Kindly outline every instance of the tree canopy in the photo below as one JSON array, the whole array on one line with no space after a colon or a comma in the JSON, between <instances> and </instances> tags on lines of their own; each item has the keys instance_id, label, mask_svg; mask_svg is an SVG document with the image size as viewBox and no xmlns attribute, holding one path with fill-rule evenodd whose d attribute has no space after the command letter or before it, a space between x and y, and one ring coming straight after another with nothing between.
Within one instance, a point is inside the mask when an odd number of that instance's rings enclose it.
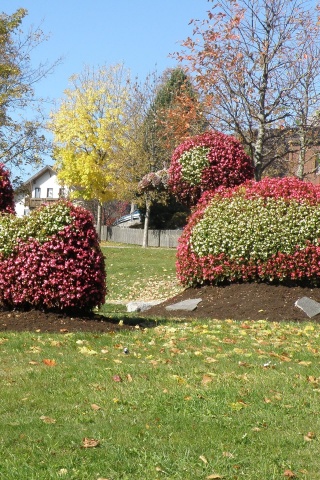
<instances>
[{"instance_id":1,"label":"tree canopy","mask_svg":"<svg viewBox=\"0 0 320 480\"><path fill-rule=\"evenodd\" d=\"M154 92L154 98L150 101L143 125L145 148L153 164L152 172L169 166L172 153L177 146L187 138L198 133L202 133L208 126L205 116L205 110L204 106L200 101L198 94L192 84L191 79L181 68L167 69L160 78Z\"/></svg>"},{"instance_id":2,"label":"tree canopy","mask_svg":"<svg viewBox=\"0 0 320 480\"><path fill-rule=\"evenodd\" d=\"M283 134L284 129L296 127L296 119L292 99L302 98L303 90L298 88L306 77L308 66L306 60L310 46L319 46L319 28L317 11L310 3L302 0L240 0L236 3L232 0L223 0L211 8L205 21L194 21L194 36L187 39L183 44L185 48L176 55L182 62L186 62L186 67L194 76L198 86L210 103L211 126L224 132L234 134L241 140L251 157L255 172L256 179L260 179L265 170L275 161L288 153L288 149L277 150L276 146ZM297 64L302 68L296 69Z\"/></svg>"},{"instance_id":3,"label":"tree canopy","mask_svg":"<svg viewBox=\"0 0 320 480\"><path fill-rule=\"evenodd\" d=\"M40 28L32 28L25 34L21 27L23 20L27 14L27 10L21 8L11 15L0 13L0 161L8 167L22 167L28 164L40 163L42 154L48 152L49 144L43 133L43 117L35 108L39 109L41 102L35 95L35 85L49 73L53 71L54 67L61 61L58 60L52 64L44 63L34 66L31 60L32 51L40 44L47 39Z\"/></svg>"},{"instance_id":4,"label":"tree canopy","mask_svg":"<svg viewBox=\"0 0 320 480\"><path fill-rule=\"evenodd\" d=\"M121 65L117 65L109 67L102 67L97 70L86 67L82 73L74 76L70 79L72 87L66 90L59 109L51 115L49 126L54 135L54 156L59 179L66 185L73 188L72 196L87 199L97 199L101 202L107 201L113 198L115 186L117 182L117 156L124 148L126 141L127 123L125 114L128 97L126 82L126 73Z\"/></svg>"}]
</instances>

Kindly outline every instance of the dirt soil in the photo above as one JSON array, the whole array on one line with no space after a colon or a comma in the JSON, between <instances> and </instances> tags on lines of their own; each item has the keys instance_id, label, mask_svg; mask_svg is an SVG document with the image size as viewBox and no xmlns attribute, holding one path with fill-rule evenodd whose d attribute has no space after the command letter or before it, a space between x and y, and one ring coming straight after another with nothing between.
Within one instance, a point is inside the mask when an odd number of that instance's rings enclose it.
<instances>
[{"instance_id":1,"label":"dirt soil","mask_svg":"<svg viewBox=\"0 0 320 480\"><path fill-rule=\"evenodd\" d=\"M183 317L188 319L203 318L210 318L222 320L227 319L240 320L260 320L264 319L270 321L309 321L310 319L301 309L295 306L295 302L302 297L308 297L320 303L320 288L312 288L293 286L292 287L281 285L271 285L263 283L245 283L241 284L234 284L223 286L206 286L199 288L192 288L188 289L167 301L154 307L141 315L146 316L157 316L166 318ZM187 312L181 310L173 311L167 311L165 307L169 305L188 299L198 298L202 299L195 311ZM312 321L320 322L320 314L312 318Z\"/></svg>"},{"instance_id":2,"label":"dirt soil","mask_svg":"<svg viewBox=\"0 0 320 480\"><path fill-rule=\"evenodd\" d=\"M152 318L159 317L170 319L178 318L193 319L200 318L244 320L259 320L263 319L280 322L286 320L301 322L310 320L304 312L295 306L295 301L302 297L308 297L320 303L320 288L314 288L292 287L253 283L246 283L223 286L206 286L199 288L191 288L164 302L142 313L137 314L136 318L124 318L123 325L119 326L119 319L115 320L95 314L89 315L72 314L68 315L58 312L45 312L34 310L25 312L19 311L0 311L0 331L26 331L66 333L71 332L95 332L99 333L110 332L125 328L134 329L136 325L153 326ZM193 312L187 312L182 310L172 311L166 311L166 306L186 299L201 298L201 302ZM316 322L320 322L320 315L311 318Z\"/></svg>"}]
</instances>

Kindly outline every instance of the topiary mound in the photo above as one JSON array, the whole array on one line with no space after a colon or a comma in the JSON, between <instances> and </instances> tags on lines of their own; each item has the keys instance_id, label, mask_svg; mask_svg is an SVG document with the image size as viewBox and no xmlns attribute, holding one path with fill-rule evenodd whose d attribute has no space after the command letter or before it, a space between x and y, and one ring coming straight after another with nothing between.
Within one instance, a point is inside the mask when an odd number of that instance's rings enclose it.
<instances>
[{"instance_id":1,"label":"topiary mound","mask_svg":"<svg viewBox=\"0 0 320 480\"><path fill-rule=\"evenodd\" d=\"M300 283L320 284L320 187L293 178L275 179L267 178L259 182L251 181L232 189L221 187L215 192L205 194L199 203L198 208L190 218L187 226L180 240L178 251L177 273L182 284L191 285L206 283L216 284L226 281L292 281Z\"/></svg>"},{"instance_id":2,"label":"topiary mound","mask_svg":"<svg viewBox=\"0 0 320 480\"><path fill-rule=\"evenodd\" d=\"M84 209L65 202L57 202L34 211L29 217L19 218L9 215L1 215L0 220L0 304L8 307L68 310L66 309L89 310L104 303L106 290L104 258L99 245L91 214Z\"/></svg>"},{"instance_id":3,"label":"topiary mound","mask_svg":"<svg viewBox=\"0 0 320 480\"><path fill-rule=\"evenodd\" d=\"M8 171L1 162L0 165L0 212L9 213L14 214L15 211L14 206L14 194L12 186L10 180Z\"/></svg>"},{"instance_id":4,"label":"topiary mound","mask_svg":"<svg viewBox=\"0 0 320 480\"><path fill-rule=\"evenodd\" d=\"M211 191L220 186L231 187L241 184L247 180L252 179L254 174L250 159L246 154L240 142L233 137L216 131L211 131L197 136L186 141L177 147L173 154L169 171L169 188L179 201L190 206L195 205L201 196L206 191Z\"/></svg>"}]
</instances>

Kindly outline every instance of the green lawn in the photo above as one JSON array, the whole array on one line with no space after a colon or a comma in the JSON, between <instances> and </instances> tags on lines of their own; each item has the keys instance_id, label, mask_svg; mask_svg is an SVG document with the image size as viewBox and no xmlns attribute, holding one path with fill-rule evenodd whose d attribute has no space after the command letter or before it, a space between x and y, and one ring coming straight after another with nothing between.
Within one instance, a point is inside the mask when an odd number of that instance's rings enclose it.
<instances>
[{"instance_id":1,"label":"green lawn","mask_svg":"<svg viewBox=\"0 0 320 480\"><path fill-rule=\"evenodd\" d=\"M153 480L162 479L193 480L197 479L264 480L292 478L319 480L320 396L320 324L216 321L187 322L179 320L168 322L158 319L156 328L124 330L111 334L54 334L8 332L0 334L0 479L15 480L79 479L84 480ZM155 252L157 267L150 266L151 275L157 275L163 250ZM116 271L116 258L121 263L126 254L121 247L112 259ZM138 255L151 255L152 250L137 251ZM116 317L125 320L125 313Z\"/></svg>"},{"instance_id":2,"label":"green lawn","mask_svg":"<svg viewBox=\"0 0 320 480\"><path fill-rule=\"evenodd\" d=\"M126 246L124 247L105 244L109 246L101 247L106 257L106 262L108 290L107 303L117 301L125 303L131 300L145 300L164 299L179 292L182 288L177 282L175 269L176 253L176 249L154 248L142 248L138 246Z\"/></svg>"}]
</instances>

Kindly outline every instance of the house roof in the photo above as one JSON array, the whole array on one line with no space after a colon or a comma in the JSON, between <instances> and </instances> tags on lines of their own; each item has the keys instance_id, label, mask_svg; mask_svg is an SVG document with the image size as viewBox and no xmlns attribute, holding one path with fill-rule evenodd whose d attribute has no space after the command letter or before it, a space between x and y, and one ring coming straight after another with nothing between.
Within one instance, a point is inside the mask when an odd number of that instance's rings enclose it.
<instances>
[{"instance_id":1,"label":"house roof","mask_svg":"<svg viewBox=\"0 0 320 480\"><path fill-rule=\"evenodd\" d=\"M56 175L57 172L51 167L52 166L47 165L42 168L42 169L32 176L22 184L22 186L26 186L31 182L37 179L43 175L44 173L48 171L52 174Z\"/></svg>"}]
</instances>

